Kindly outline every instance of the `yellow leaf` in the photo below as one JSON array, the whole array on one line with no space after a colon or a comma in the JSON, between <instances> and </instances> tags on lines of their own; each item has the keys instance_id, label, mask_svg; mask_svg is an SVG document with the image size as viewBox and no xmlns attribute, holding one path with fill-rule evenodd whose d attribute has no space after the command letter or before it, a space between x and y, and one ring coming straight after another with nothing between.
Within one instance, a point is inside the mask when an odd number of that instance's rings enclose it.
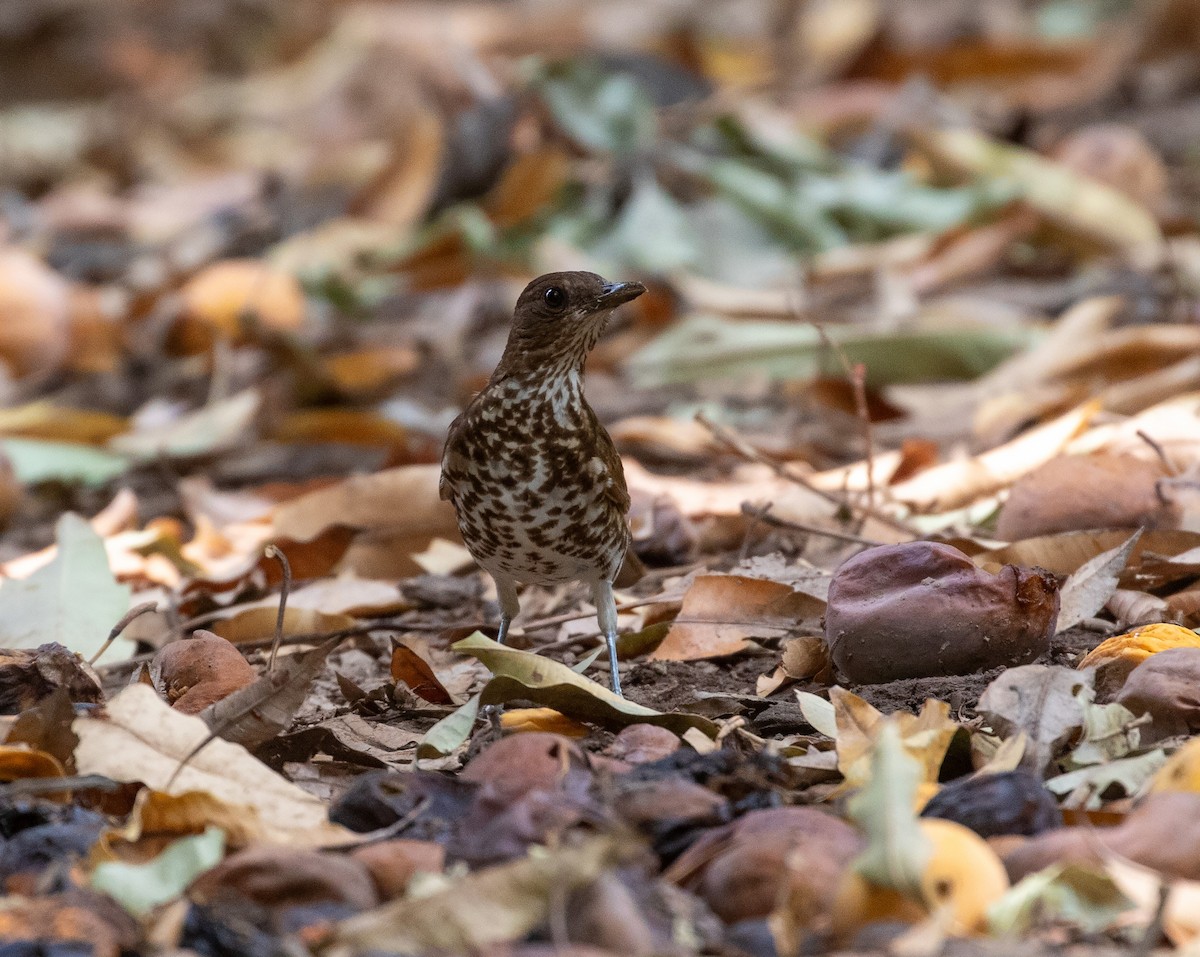
<instances>
[{"instance_id":1,"label":"yellow leaf","mask_svg":"<svg viewBox=\"0 0 1200 957\"><path fill-rule=\"evenodd\" d=\"M501 717L501 726L505 731L520 732L545 732L559 734L574 738L582 738L589 734L590 730L586 725L574 720L551 708L518 708L505 711Z\"/></svg>"}]
</instances>

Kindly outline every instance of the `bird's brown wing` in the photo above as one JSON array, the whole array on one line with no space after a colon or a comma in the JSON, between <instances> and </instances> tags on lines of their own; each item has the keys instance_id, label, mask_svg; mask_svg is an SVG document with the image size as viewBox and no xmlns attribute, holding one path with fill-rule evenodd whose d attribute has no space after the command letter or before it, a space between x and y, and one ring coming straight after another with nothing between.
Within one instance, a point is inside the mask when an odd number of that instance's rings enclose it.
<instances>
[{"instance_id":1,"label":"bird's brown wing","mask_svg":"<svg viewBox=\"0 0 1200 957\"><path fill-rule=\"evenodd\" d=\"M604 483L603 494L623 515L628 513L631 501L626 484L621 460L607 432L600 423L593 410L587 408L593 428L591 434L595 436L595 445L594 454L603 464Z\"/></svg>"},{"instance_id":2,"label":"bird's brown wing","mask_svg":"<svg viewBox=\"0 0 1200 957\"><path fill-rule=\"evenodd\" d=\"M608 434L600 425L593 412L591 418L595 426L596 446L595 454L603 462L606 481L603 491L604 496L620 511L623 516L627 516L630 508L631 500L625 480L622 462ZM614 582L618 587L629 587L637 583L646 572L646 568L630 546L616 575Z\"/></svg>"},{"instance_id":3,"label":"bird's brown wing","mask_svg":"<svg viewBox=\"0 0 1200 957\"><path fill-rule=\"evenodd\" d=\"M449 428L441 460L441 471L439 479L439 496L441 500L454 502L455 490L450 474L449 459L454 454L465 416L465 412L455 417Z\"/></svg>"}]
</instances>

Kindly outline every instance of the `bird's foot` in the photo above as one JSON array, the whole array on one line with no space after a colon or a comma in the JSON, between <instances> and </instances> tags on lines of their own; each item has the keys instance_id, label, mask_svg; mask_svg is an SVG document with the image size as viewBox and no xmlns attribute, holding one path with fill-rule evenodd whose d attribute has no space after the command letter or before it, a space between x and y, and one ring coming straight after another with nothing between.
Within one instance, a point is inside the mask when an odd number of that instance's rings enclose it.
<instances>
[{"instance_id":1,"label":"bird's foot","mask_svg":"<svg viewBox=\"0 0 1200 957\"><path fill-rule=\"evenodd\" d=\"M619 672L617 654L617 636L615 632L610 632L605 635L610 666L610 671L611 687L613 692L620 697L624 697L621 686Z\"/></svg>"}]
</instances>

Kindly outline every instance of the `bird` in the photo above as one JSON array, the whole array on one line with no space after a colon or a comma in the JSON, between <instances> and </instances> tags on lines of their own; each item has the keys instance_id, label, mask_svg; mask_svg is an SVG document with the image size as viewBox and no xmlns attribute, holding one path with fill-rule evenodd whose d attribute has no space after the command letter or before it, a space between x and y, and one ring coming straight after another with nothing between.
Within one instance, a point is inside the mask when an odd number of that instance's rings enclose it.
<instances>
[{"instance_id":1,"label":"bird","mask_svg":"<svg viewBox=\"0 0 1200 957\"><path fill-rule=\"evenodd\" d=\"M486 384L450 425L442 456L439 494L453 505L464 544L478 565L494 579L501 612L497 640L502 645L519 610L518 583L545 585L576 581L588 584L607 647L613 692L622 695L616 655L617 616L613 585L627 556L635 564L627 515L631 503L619 454L583 392L584 364L615 309L646 292L640 282L609 282L591 271L549 273L531 281L517 299L509 334L501 359Z\"/></svg>"}]
</instances>

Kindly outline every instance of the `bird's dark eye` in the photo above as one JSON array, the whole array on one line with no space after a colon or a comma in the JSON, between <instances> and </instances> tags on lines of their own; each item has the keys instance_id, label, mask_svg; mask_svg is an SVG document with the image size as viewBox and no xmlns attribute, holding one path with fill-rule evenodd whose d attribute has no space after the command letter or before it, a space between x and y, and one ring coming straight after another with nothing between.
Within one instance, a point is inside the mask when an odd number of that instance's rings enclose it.
<instances>
[{"instance_id":1,"label":"bird's dark eye","mask_svg":"<svg viewBox=\"0 0 1200 957\"><path fill-rule=\"evenodd\" d=\"M565 307L567 298L565 293L560 287L551 286L545 290L543 299L548 308L554 311L559 311Z\"/></svg>"}]
</instances>

